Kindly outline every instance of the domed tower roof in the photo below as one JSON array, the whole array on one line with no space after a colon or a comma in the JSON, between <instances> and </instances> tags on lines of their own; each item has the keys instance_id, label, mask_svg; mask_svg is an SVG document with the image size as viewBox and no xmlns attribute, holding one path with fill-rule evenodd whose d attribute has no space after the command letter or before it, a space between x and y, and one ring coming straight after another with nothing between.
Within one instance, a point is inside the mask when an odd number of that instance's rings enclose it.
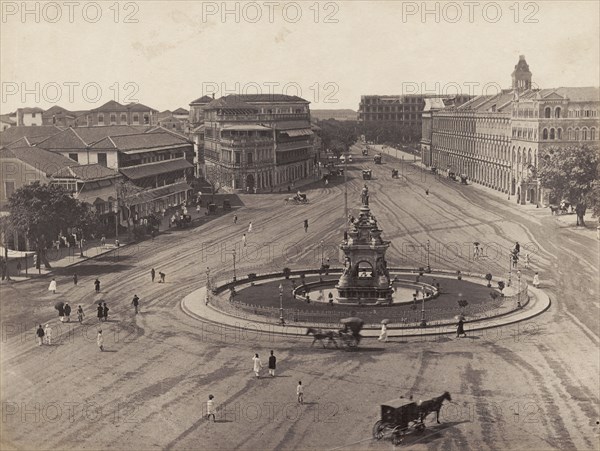
<instances>
[{"instance_id":1,"label":"domed tower roof","mask_svg":"<svg viewBox=\"0 0 600 451\"><path fill-rule=\"evenodd\" d=\"M512 73L512 88L518 90L526 90L531 89L531 84L532 74L529 69L529 66L525 59L525 55L520 55L518 63L515 65L515 69Z\"/></svg>"}]
</instances>

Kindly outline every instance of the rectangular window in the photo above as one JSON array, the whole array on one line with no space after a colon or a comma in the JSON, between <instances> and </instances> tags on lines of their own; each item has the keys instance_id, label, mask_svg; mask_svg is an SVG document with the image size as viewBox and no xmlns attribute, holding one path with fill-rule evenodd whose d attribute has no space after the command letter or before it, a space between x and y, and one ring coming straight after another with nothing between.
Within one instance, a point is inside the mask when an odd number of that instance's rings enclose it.
<instances>
[{"instance_id":1,"label":"rectangular window","mask_svg":"<svg viewBox=\"0 0 600 451\"><path fill-rule=\"evenodd\" d=\"M240 152L236 152L235 155L235 163L240 164L241 162L241 154Z\"/></svg>"},{"instance_id":2,"label":"rectangular window","mask_svg":"<svg viewBox=\"0 0 600 451\"><path fill-rule=\"evenodd\" d=\"M14 193L15 189L15 182L13 181L6 181L4 182L5 194L5 199L9 199L12 194Z\"/></svg>"},{"instance_id":3,"label":"rectangular window","mask_svg":"<svg viewBox=\"0 0 600 451\"><path fill-rule=\"evenodd\" d=\"M101 166L107 167L107 154L105 153L98 153L97 156L98 164L103 165Z\"/></svg>"},{"instance_id":4,"label":"rectangular window","mask_svg":"<svg viewBox=\"0 0 600 451\"><path fill-rule=\"evenodd\" d=\"M117 121L117 119L115 118L117 118L116 114L110 114L110 124L112 125L116 125Z\"/></svg>"},{"instance_id":5,"label":"rectangular window","mask_svg":"<svg viewBox=\"0 0 600 451\"><path fill-rule=\"evenodd\" d=\"M247 162L248 164L252 164L253 162L253 155L252 153L248 153L247 156Z\"/></svg>"},{"instance_id":6,"label":"rectangular window","mask_svg":"<svg viewBox=\"0 0 600 451\"><path fill-rule=\"evenodd\" d=\"M76 153L70 153L69 152L68 157L71 159L77 162L78 162L78 154Z\"/></svg>"},{"instance_id":7,"label":"rectangular window","mask_svg":"<svg viewBox=\"0 0 600 451\"><path fill-rule=\"evenodd\" d=\"M135 125L139 125L139 115L138 113L134 113L133 116L133 124Z\"/></svg>"},{"instance_id":8,"label":"rectangular window","mask_svg":"<svg viewBox=\"0 0 600 451\"><path fill-rule=\"evenodd\" d=\"M104 125L104 116L101 112L99 115L98 113L98 125Z\"/></svg>"},{"instance_id":9,"label":"rectangular window","mask_svg":"<svg viewBox=\"0 0 600 451\"><path fill-rule=\"evenodd\" d=\"M120 121L121 125L126 125L127 123L127 117L125 113L122 113L120 117Z\"/></svg>"},{"instance_id":10,"label":"rectangular window","mask_svg":"<svg viewBox=\"0 0 600 451\"><path fill-rule=\"evenodd\" d=\"M147 125L149 124L149 115L146 113L145 112L143 116L144 120L144 124Z\"/></svg>"}]
</instances>

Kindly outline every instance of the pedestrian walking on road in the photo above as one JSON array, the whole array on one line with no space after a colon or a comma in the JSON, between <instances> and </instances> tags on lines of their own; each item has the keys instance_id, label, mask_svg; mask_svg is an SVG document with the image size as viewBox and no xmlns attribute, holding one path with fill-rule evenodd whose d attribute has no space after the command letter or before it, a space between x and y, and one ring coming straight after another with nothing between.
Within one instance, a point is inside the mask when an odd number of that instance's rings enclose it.
<instances>
[{"instance_id":1,"label":"pedestrian walking on road","mask_svg":"<svg viewBox=\"0 0 600 451\"><path fill-rule=\"evenodd\" d=\"M253 228L252 223L253 222L249 222L248 231L248 233L251 233Z\"/></svg>"},{"instance_id":2,"label":"pedestrian walking on road","mask_svg":"<svg viewBox=\"0 0 600 451\"><path fill-rule=\"evenodd\" d=\"M104 312L103 307L101 302L99 302L97 309L97 316L100 322L101 322L103 317L104 317Z\"/></svg>"},{"instance_id":3,"label":"pedestrian walking on road","mask_svg":"<svg viewBox=\"0 0 600 451\"><path fill-rule=\"evenodd\" d=\"M73 283L76 287L78 283L78 277L76 273L74 274L73 275Z\"/></svg>"},{"instance_id":4,"label":"pedestrian walking on road","mask_svg":"<svg viewBox=\"0 0 600 451\"><path fill-rule=\"evenodd\" d=\"M45 328L44 333L45 340L47 345L51 345L52 337L52 329L50 325L51 324L46 324Z\"/></svg>"},{"instance_id":5,"label":"pedestrian walking on road","mask_svg":"<svg viewBox=\"0 0 600 451\"><path fill-rule=\"evenodd\" d=\"M516 242L514 248L514 252L518 255L520 252L520 246L519 242Z\"/></svg>"},{"instance_id":6,"label":"pedestrian walking on road","mask_svg":"<svg viewBox=\"0 0 600 451\"><path fill-rule=\"evenodd\" d=\"M166 274L162 272L159 272L160 279L159 283L165 283L165 280Z\"/></svg>"},{"instance_id":7,"label":"pedestrian walking on road","mask_svg":"<svg viewBox=\"0 0 600 451\"><path fill-rule=\"evenodd\" d=\"M106 245L106 239L104 235L102 235L101 240L101 246L104 248Z\"/></svg>"},{"instance_id":8,"label":"pedestrian walking on road","mask_svg":"<svg viewBox=\"0 0 600 451\"><path fill-rule=\"evenodd\" d=\"M380 336L379 335L378 341L388 342L387 341L387 326L386 324L382 324Z\"/></svg>"},{"instance_id":9,"label":"pedestrian walking on road","mask_svg":"<svg viewBox=\"0 0 600 451\"><path fill-rule=\"evenodd\" d=\"M104 351L103 344L103 340L102 329L98 330L97 339L97 344L100 350L100 351Z\"/></svg>"},{"instance_id":10,"label":"pedestrian walking on road","mask_svg":"<svg viewBox=\"0 0 600 451\"><path fill-rule=\"evenodd\" d=\"M538 272L535 272L532 283L535 288L538 288L540 284L539 276Z\"/></svg>"},{"instance_id":11,"label":"pedestrian walking on road","mask_svg":"<svg viewBox=\"0 0 600 451\"><path fill-rule=\"evenodd\" d=\"M132 302L132 306L133 305L135 310L135 314L138 314L139 298L137 295L134 295Z\"/></svg>"},{"instance_id":12,"label":"pedestrian walking on road","mask_svg":"<svg viewBox=\"0 0 600 451\"><path fill-rule=\"evenodd\" d=\"M107 322L108 320L108 315L109 309L105 301L103 304L103 313L104 321Z\"/></svg>"},{"instance_id":13,"label":"pedestrian walking on road","mask_svg":"<svg viewBox=\"0 0 600 451\"><path fill-rule=\"evenodd\" d=\"M260 378L260 371L262 368L262 363L259 357L258 353L256 353L252 360L253 360L253 368L255 375L257 379Z\"/></svg>"},{"instance_id":14,"label":"pedestrian walking on road","mask_svg":"<svg viewBox=\"0 0 600 451\"><path fill-rule=\"evenodd\" d=\"M304 402L304 397L303 399L304 392L303 388L302 383L301 381L298 382L297 391L297 399L300 404L303 404Z\"/></svg>"},{"instance_id":15,"label":"pedestrian walking on road","mask_svg":"<svg viewBox=\"0 0 600 451\"><path fill-rule=\"evenodd\" d=\"M528 253L525 254L524 265L525 269L529 269L530 259L530 254Z\"/></svg>"},{"instance_id":16,"label":"pedestrian walking on road","mask_svg":"<svg viewBox=\"0 0 600 451\"><path fill-rule=\"evenodd\" d=\"M466 334L464 330L464 322L462 318L463 317L461 317L458 322L457 327L457 337L458 339L461 335L466 338Z\"/></svg>"},{"instance_id":17,"label":"pedestrian walking on road","mask_svg":"<svg viewBox=\"0 0 600 451\"><path fill-rule=\"evenodd\" d=\"M38 342L38 346L42 346L43 344L43 338L45 334L41 324L40 324L36 331L37 340Z\"/></svg>"},{"instance_id":18,"label":"pedestrian walking on road","mask_svg":"<svg viewBox=\"0 0 600 451\"><path fill-rule=\"evenodd\" d=\"M150 272L151 276L151 281L154 282L155 278L155 270L153 267Z\"/></svg>"},{"instance_id":19,"label":"pedestrian walking on road","mask_svg":"<svg viewBox=\"0 0 600 451\"><path fill-rule=\"evenodd\" d=\"M65 303L64 308L64 314L67 322L70 322L70 318L71 308L69 304L67 303Z\"/></svg>"},{"instance_id":20,"label":"pedestrian walking on road","mask_svg":"<svg viewBox=\"0 0 600 451\"><path fill-rule=\"evenodd\" d=\"M78 320L81 324L83 321L83 319L85 315L83 310L81 306L82 305L79 305L77 311Z\"/></svg>"},{"instance_id":21,"label":"pedestrian walking on road","mask_svg":"<svg viewBox=\"0 0 600 451\"><path fill-rule=\"evenodd\" d=\"M271 354L269 358L268 364L269 374L273 377L275 376L276 362L276 358L274 355L274 351L272 350L271 349L270 354Z\"/></svg>"},{"instance_id":22,"label":"pedestrian walking on road","mask_svg":"<svg viewBox=\"0 0 600 451\"><path fill-rule=\"evenodd\" d=\"M100 292L100 282L98 278L96 278L94 283L95 287L95 292L98 293Z\"/></svg>"},{"instance_id":23,"label":"pedestrian walking on road","mask_svg":"<svg viewBox=\"0 0 600 451\"><path fill-rule=\"evenodd\" d=\"M308 227L308 219L305 219L304 222L304 227L305 233L307 233Z\"/></svg>"},{"instance_id":24,"label":"pedestrian walking on road","mask_svg":"<svg viewBox=\"0 0 600 451\"><path fill-rule=\"evenodd\" d=\"M238 219L237 215L234 215L233 219L233 223L236 224Z\"/></svg>"},{"instance_id":25,"label":"pedestrian walking on road","mask_svg":"<svg viewBox=\"0 0 600 451\"><path fill-rule=\"evenodd\" d=\"M426 189L425 192L428 197L429 194L429 189Z\"/></svg>"},{"instance_id":26,"label":"pedestrian walking on road","mask_svg":"<svg viewBox=\"0 0 600 451\"><path fill-rule=\"evenodd\" d=\"M207 419L209 422L211 415L213 419L213 422L216 422L215 409L214 397L211 393L208 397L207 406Z\"/></svg>"},{"instance_id":27,"label":"pedestrian walking on road","mask_svg":"<svg viewBox=\"0 0 600 451\"><path fill-rule=\"evenodd\" d=\"M51 290L53 294L55 294L57 289L57 284L54 278L53 278L49 285L48 289L50 292Z\"/></svg>"},{"instance_id":28,"label":"pedestrian walking on road","mask_svg":"<svg viewBox=\"0 0 600 451\"><path fill-rule=\"evenodd\" d=\"M246 242L247 238L245 232L242 236L242 238L243 246L246 247Z\"/></svg>"}]
</instances>

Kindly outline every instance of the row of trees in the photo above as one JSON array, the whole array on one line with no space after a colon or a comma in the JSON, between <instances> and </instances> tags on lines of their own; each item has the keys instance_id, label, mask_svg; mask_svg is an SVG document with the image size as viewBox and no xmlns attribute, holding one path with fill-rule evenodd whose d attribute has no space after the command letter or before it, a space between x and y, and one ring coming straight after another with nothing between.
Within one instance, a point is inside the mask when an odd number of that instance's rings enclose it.
<instances>
[{"instance_id":1,"label":"row of trees","mask_svg":"<svg viewBox=\"0 0 600 451\"><path fill-rule=\"evenodd\" d=\"M25 237L37 255L36 266L38 270L42 262L48 268L52 267L47 258L46 251L54 240L61 234L69 230L75 231L79 240L101 235L104 227L102 219L91 205L75 199L69 191L58 185L35 182L17 189L11 196L8 203L9 215L3 218L1 223L5 255L7 259L8 236L15 232ZM116 189L119 206L124 209L127 222L127 228L130 240L132 227L132 210L135 197L142 189L127 181L117 183ZM158 219L150 221L152 226L156 226Z\"/></svg>"}]
</instances>

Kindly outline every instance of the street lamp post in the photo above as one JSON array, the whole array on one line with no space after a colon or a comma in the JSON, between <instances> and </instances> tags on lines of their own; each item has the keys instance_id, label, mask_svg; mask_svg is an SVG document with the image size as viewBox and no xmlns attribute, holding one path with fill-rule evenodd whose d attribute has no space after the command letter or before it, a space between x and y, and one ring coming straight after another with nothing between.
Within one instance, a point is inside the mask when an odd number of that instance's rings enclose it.
<instances>
[{"instance_id":1,"label":"street lamp post","mask_svg":"<svg viewBox=\"0 0 600 451\"><path fill-rule=\"evenodd\" d=\"M283 304L282 300L283 296L283 286L280 282L278 289L279 287L279 294L280 314L280 322L283 326L285 324L283 312Z\"/></svg>"},{"instance_id":2,"label":"street lamp post","mask_svg":"<svg viewBox=\"0 0 600 451\"><path fill-rule=\"evenodd\" d=\"M508 281L507 286L510 287L511 285L512 267L512 254L509 254L509 266Z\"/></svg>"},{"instance_id":3,"label":"street lamp post","mask_svg":"<svg viewBox=\"0 0 600 451\"><path fill-rule=\"evenodd\" d=\"M520 301L521 291L521 273L519 269L517 272L518 289L517 298L517 305L520 309L521 305Z\"/></svg>"},{"instance_id":4,"label":"street lamp post","mask_svg":"<svg viewBox=\"0 0 600 451\"><path fill-rule=\"evenodd\" d=\"M425 289L423 286L422 291L422 302L421 321L420 326L422 327L426 327L425 312Z\"/></svg>"},{"instance_id":5,"label":"street lamp post","mask_svg":"<svg viewBox=\"0 0 600 451\"><path fill-rule=\"evenodd\" d=\"M430 261L430 242L431 241L427 240L427 271L430 272L431 272Z\"/></svg>"},{"instance_id":6,"label":"street lamp post","mask_svg":"<svg viewBox=\"0 0 600 451\"><path fill-rule=\"evenodd\" d=\"M320 241L321 255L321 267L323 267L324 263L324 254L323 250L324 242L323 240Z\"/></svg>"},{"instance_id":7,"label":"street lamp post","mask_svg":"<svg viewBox=\"0 0 600 451\"><path fill-rule=\"evenodd\" d=\"M232 252L233 258L233 282L237 281L236 280L236 253L235 248Z\"/></svg>"},{"instance_id":8,"label":"street lamp post","mask_svg":"<svg viewBox=\"0 0 600 451\"><path fill-rule=\"evenodd\" d=\"M207 267L206 272L206 291L205 304L208 305L209 301L209 294L211 289L210 282L210 269L211 268Z\"/></svg>"}]
</instances>

